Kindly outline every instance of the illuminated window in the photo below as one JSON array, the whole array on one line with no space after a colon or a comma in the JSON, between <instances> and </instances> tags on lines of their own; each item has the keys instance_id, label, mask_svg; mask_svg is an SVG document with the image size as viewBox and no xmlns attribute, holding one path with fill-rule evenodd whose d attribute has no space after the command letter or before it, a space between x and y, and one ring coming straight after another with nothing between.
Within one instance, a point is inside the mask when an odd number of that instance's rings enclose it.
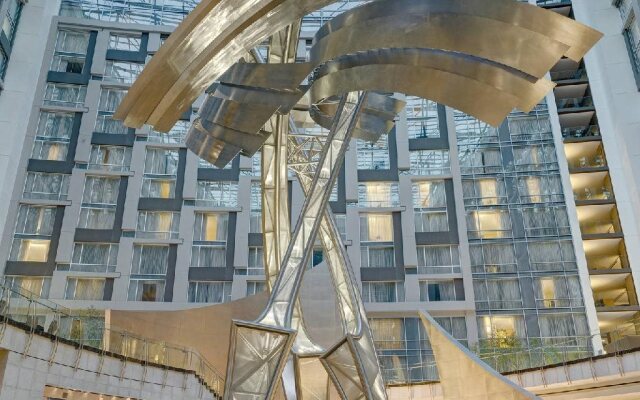
<instances>
[{"instance_id":1,"label":"illuminated window","mask_svg":"<svg viewBox=\"0 0 640 400\"><path fill-rule=\"evenodd\" d=\"M472 211L467 214L467 220L469 235L469 239L493 239L511 237L511 224L509 210L479 210L477 211Z\"/></svg>"},{"instance_id":2,"label":"illuminated window","mask_svg":"<svg viewBox=\"0 0 640 400\"><path fill-rule=\"evenodd\" d=\"M141 197L148 198L175 198L175 188L178 170L179 155L177 150L173 150L158 148L147 148L146 152L142 192Z\"/></svg>"},{"instance_id":3,"label":"illuminated window","mask_svg":"<svg viewBox=\"0 0 640 400\"><path fill-rule=\"evenodd\" d=\"M67 280L65 292L65 299L70 300L76 300L99 301L103 300L106 280L104 279L90 278L68 278Z\"/></svg>"},{"instance_id":4,"label":"illuminated window","mask_svg":"<svg viewBox=\"0 0 640 400\"><path fill-rule=\"evenodd\" d=\"M392 216L387 214L361 214L360 220L361 258L361 268L393 268L395 265L395 256L393 242L393 223Z\"/></svg>"},{"instance_id":5,"label":"illuminated window","mask_svg":"<svg viewBox=\"0 0 640 400\"><path fill-rule=\"evenodd\" d=\"M358 202L361 207L393 207L399 205L398 184L394 182L369 182L365 183L360 183L358 187Z\"/></svg>"},{"instance_id":6,"label":"illuminated window","mask_svg":"<svg viewBox=\"0 0 640 400\"><path fill-rule=\"evenodd\" d=\"M192 251L191 267L226 268L226 246L228 227L228 214L220 213L196 213L195 217L194 232Z\"/></svg>"},{"instance_id":7,"label":"illuminated window","mask_svg":"<svg viewBox=\"0 0 640 400\"><path fill-rule=\"evenodd\" d=\"M519 338L525 337L526 332L524 320L521 316L484 316L478 318L479 334L480 338L485 340L492 346L499 348L510 348L519 346Z\"/></svg>"},{"instance_id":8,"label":"illuminated window","mask_svg":"<svg viewBox=\"0 0 640 400\"><path fill-rule=\"evenodd\" d=\"M10 259L16 261L46 262L48 258L50 242L56 213L56 207L50 207L26 205L20 205L19 207L16 225L13 242L11 250Z\"/></svg>"},{"instance_id":9,"label":"illuminated window","mask_svg":"<svg viewBox=\"0 0 640 400\"><path fill-rule=\"evenodd\" d=\"M4 276L4 284L15 292L11 295L15 297L34 295L44 299L49 298L49 293L51 281L51 277Z\"/></svg>"},{"instance_id":10,"label":"illuminated window","mask_svg":"<svg viewBox=\"0 0 640 400\"><path fill-rule=\"evenodd\" d=\"M178 235L180 219L180 213L176 212L160 211L141 211L138 215L137 227L136 232L136 237L146 238L167 239L177 239Z\"/></svg>"},{"instance_id":11,"label":"illuminated window","mask_svg":"<svg viewBox=\"0 0 640 400\"><path fill-rule=\"evenodd\" d=\"M480 206L506 204L507 202L506 189L504 180L499 178L482 178L484 179L463 180L463 192L465 205L471 205Z\"/></svg>"},{"instance_id":12,"label":"illuminated window","mask_svg":"<svg viewBox=\"0 0 640 400\"><path fill-rule=\"evenodd\" d=\"M73 129L75 114L71 113L47 112L41 112L39 120L31 158L43 160L62 161L66 160L69 145Z\"/></svg>"}]
</instances>

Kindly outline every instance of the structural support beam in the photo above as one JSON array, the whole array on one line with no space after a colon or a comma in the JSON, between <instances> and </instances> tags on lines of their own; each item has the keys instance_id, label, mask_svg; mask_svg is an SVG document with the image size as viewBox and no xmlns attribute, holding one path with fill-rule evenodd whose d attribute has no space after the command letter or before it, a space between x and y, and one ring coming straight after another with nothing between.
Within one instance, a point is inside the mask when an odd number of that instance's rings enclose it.
<instances>
[{"instance_id":1,"label":"structural support beam","mask_svg":"<svg viewBox=\"0 0 640 400\"><path fill-rule=\"evenodd\" d=\"M367 98L366 92L360 93L353 92L342 97L334 123L322 152L312 184L313 189L305 201L301 215L291 240L265 311L259 319L253 323L235 321L231 340L226 385L224 398L228 400L243 398L258 398L268 400L272 399L275 392L275 387L287 361L295 333L291 328L294 318L295 306L306 264L309 260L320 225L321 217L327 205L331 190L337 179L338 172L362 108Z\"/></svg>"}]
</instances>

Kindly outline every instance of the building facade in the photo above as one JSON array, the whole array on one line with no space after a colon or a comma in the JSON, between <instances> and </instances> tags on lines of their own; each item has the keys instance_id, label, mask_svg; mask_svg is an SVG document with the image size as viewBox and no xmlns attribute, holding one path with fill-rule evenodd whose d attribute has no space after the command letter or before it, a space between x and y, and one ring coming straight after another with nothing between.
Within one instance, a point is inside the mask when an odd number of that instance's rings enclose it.
<instances>
[{"instance_id":1,"label":"building facade","mask_svg":"<svg viewBox=\"0 0 640 400\"><path fill-rule=\"evenodd\" d=\"M537 1L605 32L605 40L578 66L563 60L551 73L559 87L529 115L515 112L497 129L450 108L410 96L392 132L374 144L357 141L351 145L330 203L361 287L387 379L391 382L422 381L434 378L433 356L415 311L428 309L453 336L482 352L554 346L589 352L601 350L600 326L605 344L617 339L612 327L635 318L638 308L634 279L638 279L635 244L638 239L634 162L633 133L639 125L640 112L624 114L612 101L640 101L634 75L639 36L628 10L624 25L610 0ZM143 67L185 15L197 4L196 0L137 1L32 0L24 6L25 16L37 8L45 17L47 34L37 37L42 56L32 82L32 103L8 116L0 108L0 120L17 121L13 134L19 142L7 156L9 172L15 170L2 198L6 215L0 251L4 281L71 308L178 309L238 299L264 290L260 200L260 157L238 157L224 169L217 169L185 149L184 138L199 105L198 101L168 134L126 127L110 118ZM304 19L297 57L303 60L317 30L326 19L359 2L339 2ZM290 180L291 215L294 224L304 201L299 184ZM607 80L623 74L632 84L613 90ZM318 247L308 268L323 267L322 248ZM608 64L610 52L625 50L616 63Z\"/></svg>"}]
</instances>

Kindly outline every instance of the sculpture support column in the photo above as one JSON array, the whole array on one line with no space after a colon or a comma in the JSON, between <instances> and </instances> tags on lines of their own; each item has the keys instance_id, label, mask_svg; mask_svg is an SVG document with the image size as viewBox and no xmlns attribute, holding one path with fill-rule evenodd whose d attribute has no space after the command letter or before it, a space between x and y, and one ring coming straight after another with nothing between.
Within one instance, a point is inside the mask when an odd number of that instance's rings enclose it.
<instances>
[{"instance_id":1,"label":"sculpture support column","mask_svg":"<svg viewBox=\"0 0 640 400\"><path fill-rule=\"evenodd\" d=\"M273 397L278 380L286 363L296 333L291 328L295 306L306 264L309 259L320 225L321 217L327 205L331 190L335 182L347 148L360 113L367 97L366 92L361 93L353 92L342 97L334 123L322 152L312 185L312 189L304 204L301 216L297 224L265 311L257 321L252 323L235 321L232 330L227 377L224 398L228 400L243 398L257 398L269 400Z\"/></svg>"}]
</instances>

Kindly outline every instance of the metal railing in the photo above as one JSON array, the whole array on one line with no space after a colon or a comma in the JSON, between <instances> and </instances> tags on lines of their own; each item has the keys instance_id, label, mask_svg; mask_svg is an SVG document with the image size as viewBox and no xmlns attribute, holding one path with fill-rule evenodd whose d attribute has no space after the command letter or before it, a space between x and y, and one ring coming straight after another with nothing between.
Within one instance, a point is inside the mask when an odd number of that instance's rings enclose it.
<instances>
[{"instance_id":1,"label":"metal railing","mask_svg":"<svg viewBox=\"0 0 640 400\"><path fill-rule=\"evenodd\" d=\"M562 134L564 138L571 138L594 137L600 137L601 135L600 130L598 125L585 125L587 126L572 127L562 128Z\"/></svg>"},{"instance_id":2,"label":"metal railing","mask_svg":"<svg viewBox=\"0 0 640 400\"><path fill-rule=\"evenodd\" d=\"M143 337L105 324L103 313L94 309L82 310L71 310L51 301L45 300L32 293L16 287L11 287L0 281L0 341L9 323L19 324L30 334L30 338L35 334L50 335L55 342L64 341L74 343L80 350L85 349L99 353L103 356L108 353L127 358L144 365L173 368L191 372L210 390L216 399L222 398L224 383L222 376L212 365L193 349ZM29 338L25 350L26 355L31 342ZM56 357L54 352L50 358Z\"/></svg>"}]
</instances>

